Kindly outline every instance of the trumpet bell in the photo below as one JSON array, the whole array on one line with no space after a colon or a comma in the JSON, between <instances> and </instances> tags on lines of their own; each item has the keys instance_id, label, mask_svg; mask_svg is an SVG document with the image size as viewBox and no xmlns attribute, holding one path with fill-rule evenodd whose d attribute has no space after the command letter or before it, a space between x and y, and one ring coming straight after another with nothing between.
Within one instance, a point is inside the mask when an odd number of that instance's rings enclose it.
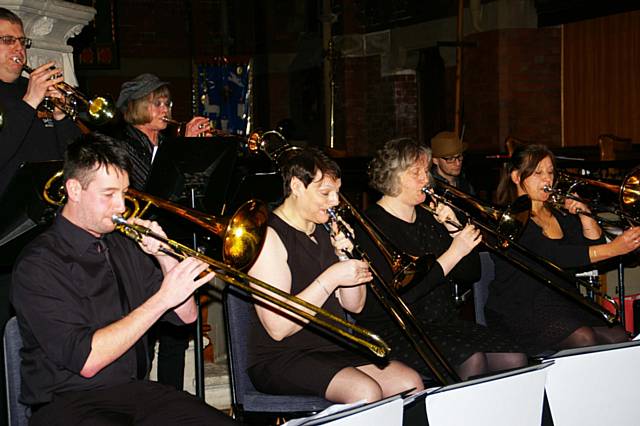
<instances>
[{"instance_id":1,"label":"trumpet bell","mask_svg":"<svg viewBox=\"0 0 640 426\"><path fill-rule=\"evenodd\" d=\"M102 125L107 123L112 120L115 116L115 107L113 103L109 98L100 96L95 96L88 104L87 111L90 118L89 119L93 124L98 125Z\"/></svg>"}]
</instances>

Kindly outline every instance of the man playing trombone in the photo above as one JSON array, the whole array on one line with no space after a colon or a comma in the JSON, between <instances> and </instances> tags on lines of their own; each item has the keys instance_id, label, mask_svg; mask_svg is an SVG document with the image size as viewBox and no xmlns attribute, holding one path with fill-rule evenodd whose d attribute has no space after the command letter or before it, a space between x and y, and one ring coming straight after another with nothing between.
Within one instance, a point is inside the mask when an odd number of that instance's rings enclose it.
<instances>
[{"instance_id":1,"label":"man playing trombone","mask_svg":"<svg viewBox=\"0 0 640 426\"><path fill-rule=\"evenodd\" d=\"M51 227L25 248L15 266L10 298L15 307L24 346L22 353L22 402L32 407L31 425L106 424L154 424L173 425L196 424L234 424L232 420L191 395L158 383L147 381L148 366L145 332L159 320L180 324L194 321L197 314L193 291L213 278L213 273L203 274L209 265L189 257L179 263L161 251L161 242L144 236L138 246L123 235L114 232L113 216L125 213L124 196L129 185L128 172L130 165L127 154L119 142L104 136L89 133L68 147L64 170L67 202ZM135 219L136 223L163 234L157 223Z\"/></svg>"}]
</instances>

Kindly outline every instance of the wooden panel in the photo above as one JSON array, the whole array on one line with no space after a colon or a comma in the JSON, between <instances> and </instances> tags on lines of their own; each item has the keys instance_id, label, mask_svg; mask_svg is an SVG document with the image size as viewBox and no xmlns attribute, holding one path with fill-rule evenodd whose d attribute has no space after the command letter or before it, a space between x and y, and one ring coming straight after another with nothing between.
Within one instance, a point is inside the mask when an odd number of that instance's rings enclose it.
<instances>
[{"instance_id":1,"label":"wooden panel","mask_svg":"<svg viewBox=\"0 0 640 426\"><path fill-rule=\"evenodd\" d=\"M563 146L595 145L599 134L608 133L630 138L634 141L640 141L640 12L635 11L566 25L563 28L563 97L564 121Z\"/></svg>"}]
</instances>

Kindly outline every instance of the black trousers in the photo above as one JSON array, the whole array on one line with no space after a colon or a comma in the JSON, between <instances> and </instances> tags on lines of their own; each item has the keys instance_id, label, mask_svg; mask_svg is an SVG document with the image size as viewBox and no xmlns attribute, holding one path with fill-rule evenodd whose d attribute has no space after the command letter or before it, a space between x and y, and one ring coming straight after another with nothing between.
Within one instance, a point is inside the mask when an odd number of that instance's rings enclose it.
<instances>
[{"instance_id":1,"label":"black trousers","mask_svg":"<svg viewBox=\"0 0 640 426\"><path fill-rule=\"evenodd\" d=\"M190 333L196 328L192 325L185 325L179 326L166 322L158 322L149 330L149 346L150 358L153 362L154 356L155 341L159 341L159 346L157 362L157 382L172 386L179 390L183 390L184 383L185 359L185 352L188 347Z\"/></svg>"},{"instance_id":2,"label":"black trousers","mask_svg":"<svg viewBox=\"0 0 640 426\"><path fill-rule=\"evenodd\" d=\"M135 425L235 425L239 423L190 394L177 390L172 387L149 381L136 381L107 389L65 393L55 396L53 401L37 410L30 419L30 426L81 425L96 426Z\"/></svg>"}]
</instances>

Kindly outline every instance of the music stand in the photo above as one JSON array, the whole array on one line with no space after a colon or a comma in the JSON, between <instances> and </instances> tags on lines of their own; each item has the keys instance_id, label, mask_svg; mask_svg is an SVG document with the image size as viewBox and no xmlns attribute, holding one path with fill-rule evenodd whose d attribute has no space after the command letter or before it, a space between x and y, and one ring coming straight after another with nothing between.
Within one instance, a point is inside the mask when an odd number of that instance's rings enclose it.
<instances>
[{"instance_id":1,"label":"music stand","mask_svg":"<svg viewBox=\"0 0 640 426\"><path fill-rule=\"evenodd\" d=\"M397 394L369 404L362 403L350 404L335 404L315 415L304 418L293 419L285 423L283 426L315 426L320 425L343 426L365 426L376 425L401 426L403 419L403 405L402 394Z\"/></svg>"},{"instance_id":2,"label":"music stand","mask_svg":"<svg viewBox=\"0 0 640 426\"><path fill-rule=\"evenodd\" d=\"M637 414L634 409L640 389L640 369L637 365L640 357L640 340L615 344L595 346L561 351L546 359L555 362L548 374L546 389L553 421L556 426L571 425L601 425L605 424L626 425L638 425Z\"/></svg>"},{"instance_id":3,"label":"music stand","mask_svg":"<svg viewBox=\"0 0 640 426\"><path fill-rule=\"evenodd\" d=\"M464 382L424 391L425 399L426 415L429 426L452 426L472 424L482 426L507 426L516 425L529 426L537 426L541 425L545 384L550 365L543 364L514 370ZM414 403L409 397L404 404ZM419 394L416 399L423 396Z\"/></svg>"},{"instance_id":4,"label":"music stand","mask_svg":"<svg viewBox=\"0 0 640 426\"><path fill-rule=\"evenodd\" d=\"M236 162L238 145L237 138L216 136L209 138L174 138L166 141L158 148L147 182L145 191L158 197L171 200L197 210L219 214L225 203L228 193L230 178ZM198 313L196 322L195 345L196 396L204 400L204 370L202 321L201 306L197 291L195 297ZM197 232L193 231L193 249L198 249ZM170 220L163 214L164 222ZM193 225L190 229L196 229Z\"/></svg>"},{"instance_id":5,"label":"music stand","mask_svg":"<svg viewBox=\"0 0 640 426\"><path fill-rule=\"evenodd\" d=\"M238 140L234 137L226 137L217 136L208 138L175 138L165 141L159 148L153 163L151 171L147 180L145 191L161 198L173 200L189 199L190 207L218 214L228 197L229 184L236 163L238 147ZM193 205L190 199L191 188L197 190L201 206Z\"/></svg>"},{"instance_id":6,"label":"music stand","mask_svg":"<svg viewBox=\"0 0 640 426\"><path fill-rule=\"evenodd\" d=\"M42 195L45 184L54 174L62 169L63 161L47 161L43 162L22 163L12 178L10 183L0 200L1 209L0 210L0 251L2 258L2 262L11 265L23 247L49 223L53 217L56 207L48 204L44 199Z\"/></svg>"}]
</instances>

